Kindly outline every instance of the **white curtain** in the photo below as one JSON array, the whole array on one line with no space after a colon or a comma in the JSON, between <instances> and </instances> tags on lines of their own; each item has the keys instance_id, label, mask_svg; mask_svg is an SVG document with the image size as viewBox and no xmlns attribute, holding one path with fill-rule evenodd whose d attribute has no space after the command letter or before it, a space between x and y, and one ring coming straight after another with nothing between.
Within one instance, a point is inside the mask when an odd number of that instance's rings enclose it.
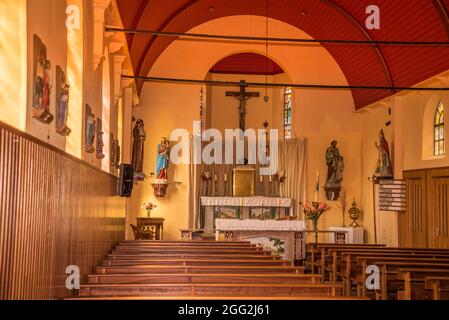
<instances>
[{"instance_id":1,"label":"white curtain","mask_svg":"<svg viewBox=\"0 0 449 320\"><path fill-rule=\"evenodd\" d=\"M282 197L287 197L293 199L293 204L294 214L301 218L298 211L299 203L305 201L306 183L306 139L290 139L292 140L279 141L278 157L278 171L285 170L286 178L283 183L276 182L268 183L268 178L264 177L264 182L260 183L258 177L256 180L256 194L260 195L271 196L278 194ZM199 200L201 195L216 196L231 196L232 180L232 165L195 165L193 159L193 140L191 136L190 143L190 155L191 159L189 167L189 228L196 228L200 227L200 207ZM206 182L202 181L201 174L207 167L211 174L211 178L217 173L218 179L217 183L212 181ZM223 178L224 172L228 174L227 190L226 195ZM216 193L214 188L218 188ZM258 166L256 168L258 172ZM268 185L273 187L267 187ZM270 192L267 192L268 188Z\"/></svg>"},{"instance_id":2,"label":"white curtain","mask_svg":"<svg viewBox=\"0 0 449 320\"><path fill-rule=\"evenodd\" d=\"M201 166L194 164L193 140L193 136L190 134L189 148L190 146L190 153L189 176L189 195L188 199L189 203L189 228L194 229L198 228L199 224L199 216L200 208L199 204L200 190L201 181L200 172Z\"/></svg>"},{"instance_id":3,"label":"white curtain","mask_svg":"<svg viewBox=\"0 0 449 320\"><path fill-rule=\"evenodd\" d=\"M306 149L307 141L304 139L290 139L290 140L279 141L279 171L285 171L286 177L285 181L280 184L280 193L281 197L293 198L294 208L294 213L300 218L302 218L298 210L299 204L305 202L306 190L306 165L307 147Z\"/></svg>"}]
</instances>

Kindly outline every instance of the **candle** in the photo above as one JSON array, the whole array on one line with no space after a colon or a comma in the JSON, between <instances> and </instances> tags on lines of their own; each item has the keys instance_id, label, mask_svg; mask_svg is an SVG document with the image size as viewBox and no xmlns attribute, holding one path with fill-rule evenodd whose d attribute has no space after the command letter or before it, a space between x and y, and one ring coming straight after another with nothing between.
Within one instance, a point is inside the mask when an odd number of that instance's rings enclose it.
<instances>
[{"instance_id":1,"label":"candle","mask_svg":"<svg viewBox=\"0 0 449 320\"><path fill-rule=\"evenodd\" d=\"M218 180L218 175L216 174L214 174L214 181L217 182Z\"/></svg>"},{"instance_id":2,"label":"candle","mask_svg":"<svg viewBox=\"0 0 449 320\"><path fill-rule=\"evenodd\" d=\"M224 181L227 182L228 178L227 173L224 173Z\"/></svg>"},{"instance_id":3,"label":"candle","mask_svg":"<svg viewBox=\"0 0 449 320\"><path fill-rule=\"evenodd\" d=\"M272 175L270 175L269 177L269 181L271 184L272 180Z\"/></svg>"},{"instance_id":4,"label":"candle","mask_svg":"<svg viewBox=\"0 0 449 320\"><path fill-rule=\"evenodd\" d=\"M260 182L263 183L263 176L261 174L260 178Z\"/></svg>"}]
</instances>

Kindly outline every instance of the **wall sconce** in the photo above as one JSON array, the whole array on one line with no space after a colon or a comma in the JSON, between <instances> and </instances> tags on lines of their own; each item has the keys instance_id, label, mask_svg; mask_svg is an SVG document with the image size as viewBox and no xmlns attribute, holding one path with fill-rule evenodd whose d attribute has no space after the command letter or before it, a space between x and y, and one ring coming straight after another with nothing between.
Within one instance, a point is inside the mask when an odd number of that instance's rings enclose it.
<instances>
[{"instance_id":1,"label":"wall sconce","mask_svg":"<svg viewBox=\"0 0 449 320\"><path fill-rule=\"evenodd\" d=\"M173 184L176 190L177 190L181 187L182 183L181 181L177 180L172 182L174 183Z\"/></svg>"}]
</instances>

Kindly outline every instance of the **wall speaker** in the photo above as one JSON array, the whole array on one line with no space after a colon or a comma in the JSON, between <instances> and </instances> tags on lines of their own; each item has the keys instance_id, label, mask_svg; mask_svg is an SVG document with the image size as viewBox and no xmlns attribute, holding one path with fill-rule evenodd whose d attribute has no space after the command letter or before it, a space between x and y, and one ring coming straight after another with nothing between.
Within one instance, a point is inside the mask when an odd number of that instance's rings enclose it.
<instances>
[{"instance_id":1,"label":"wall speaker","mask_svg":"<svg viewBox=\"0 0 449 320\"><path fill-rule=\"evenodd\" d=\"M118 184L118 195L122 197L131 197L133 187L134 177L134 172L133 165L127 164L121 164L120 167L120 174Z\"/></svg>"}]
</instances>

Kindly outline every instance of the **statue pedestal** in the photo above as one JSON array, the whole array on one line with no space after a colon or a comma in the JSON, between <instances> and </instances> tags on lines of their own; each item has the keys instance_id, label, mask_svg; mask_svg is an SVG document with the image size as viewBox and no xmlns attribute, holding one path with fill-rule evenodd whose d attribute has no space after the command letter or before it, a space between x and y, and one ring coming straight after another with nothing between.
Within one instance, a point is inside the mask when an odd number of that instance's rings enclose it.
<instances>
[{"instance_id":1,"label":"statue pedestal","mask_svg":"<svg viewBox=\"0 0 449 320\"><path fill-rule=\"evenodd\" d=\"M157 197L161 198L165 197L167 192L168 184L167 182L156 182L151 184L153 188L155 197Z\"/></svg>"},{"instance_id":2,"label":"statue pedestal","mask_svg":"<svg viewBox=\"0 0 449 320\"><path fill-rule=\"evenodd\" d=\"M338 200L340 194L341 188L337 187L325 187L324 189L325 191L326 199L331 201L335 201Z\"/></svg>"}]
</instances>

